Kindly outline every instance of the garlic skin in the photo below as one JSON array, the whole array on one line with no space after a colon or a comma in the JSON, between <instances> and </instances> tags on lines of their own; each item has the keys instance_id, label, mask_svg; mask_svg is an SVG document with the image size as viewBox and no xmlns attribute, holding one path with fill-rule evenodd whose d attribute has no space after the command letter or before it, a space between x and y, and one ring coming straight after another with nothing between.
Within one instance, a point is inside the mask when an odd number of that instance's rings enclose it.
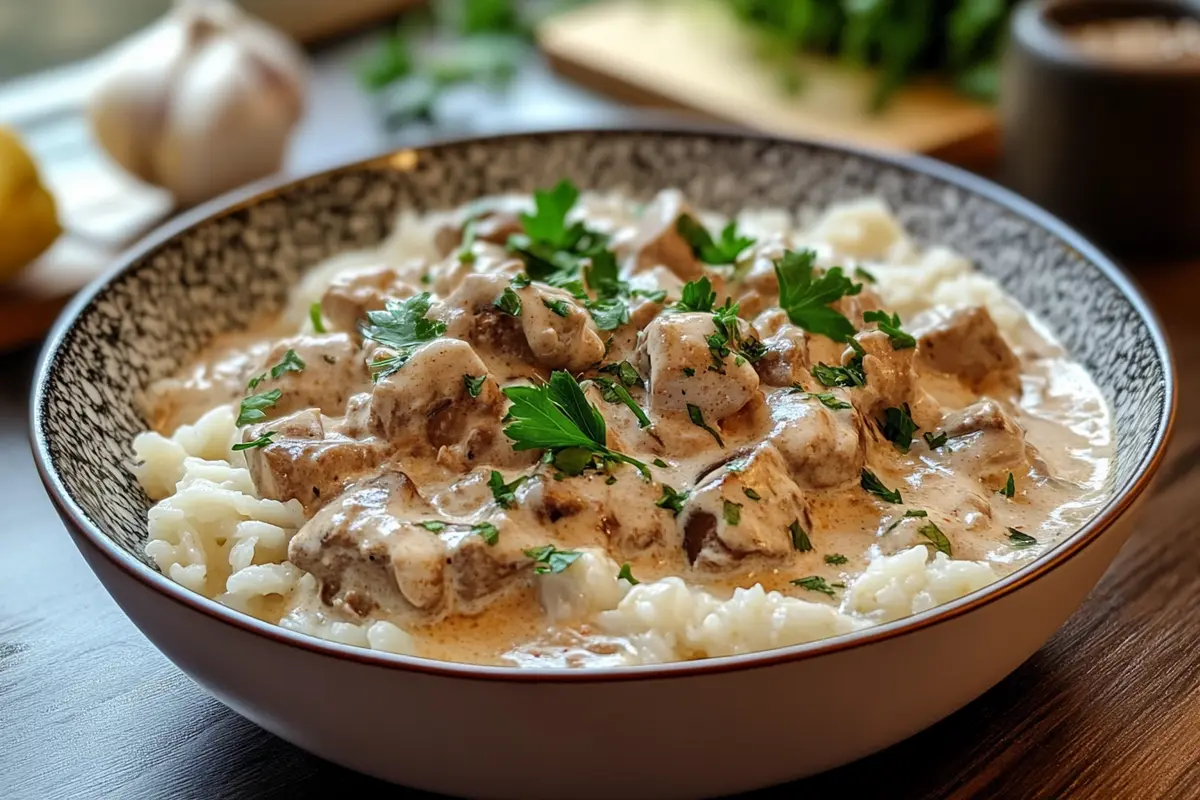
<instances>
[{"instance_id":1,"label":"garlic skin","mask_svg":"<svg viewBox=\"0 0 1200 800\"><path fill-rule=\"evenodd\" d=\"M304 55L288 37L224 0L181 0L166 16L116 47L108 57L89 102L88 115L97 141L122 168L144 181L168 189L180 205L192 205L280 169L291 131L303 113L309 73Z\"/></svg>"}]
</instances>

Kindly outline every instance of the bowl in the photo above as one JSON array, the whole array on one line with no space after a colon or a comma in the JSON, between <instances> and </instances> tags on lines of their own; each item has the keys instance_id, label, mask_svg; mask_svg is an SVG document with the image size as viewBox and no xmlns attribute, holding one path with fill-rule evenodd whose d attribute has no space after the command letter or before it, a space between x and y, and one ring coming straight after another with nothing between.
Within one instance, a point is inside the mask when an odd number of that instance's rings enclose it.
<instances>
[{"instance_id":1,"label":"bowl","mask_svg":"<svg viewBox=\"0 0 1200 800\"><path fill-rule=\"evenodd\" d=\"M1162 457L1176 400L1170 359L1160 325L1128 279L1094 247L1043 211L997 187L931 160L880 156L828 145L720 131L623 129L506 135L408 149L282 185L253 188L185 216L151 235L73 303L50 336L38 370L32 405L32 442L41 475L75 543L109 592L150 641L228 707L290 742L346 767L409 786L456 795L524 798L713 796L783 782L852 761L918 732L984 693L1036 651L1082 602L1132 530L1135 509ZM815 208L868 195L882 196L920 243L945 243L968 256L1044 320L1101 386L1113 410L1118 446L1111 500L1090 523L1030 564L983 590L916 616L857 633L764 653L622 669L528 671L440 662L346 647L261 622L186 590L163 576L142 555L149 501L128 470L131 438L146 426L133 400L146 383L175 370L210 339L277 308L305 268L339 251L377 244L399 210L446 208L485 194L547 186L563 176L585 187L648 196L662 187L679 186L698 206L731 213L743 204Z\"/></svg>"},{"instance_id":2,"label":"bowl","mask_svg":"<svg viewBox=\"0 0 1200 800\"><path fill-rule=\"evenodd\" d=\"M1024 2L1013 14L1001 96L1004 183L1057 214L1118 255L1141 260L1192 256L1200 250L1200 73L1200 60L1148 61L1109 59L1086 53L1067 38L1070 30L1084 24L1133 18L1200 19L1200 4L1194 0L1039 0Z\"/></svg>"}]
</instances>

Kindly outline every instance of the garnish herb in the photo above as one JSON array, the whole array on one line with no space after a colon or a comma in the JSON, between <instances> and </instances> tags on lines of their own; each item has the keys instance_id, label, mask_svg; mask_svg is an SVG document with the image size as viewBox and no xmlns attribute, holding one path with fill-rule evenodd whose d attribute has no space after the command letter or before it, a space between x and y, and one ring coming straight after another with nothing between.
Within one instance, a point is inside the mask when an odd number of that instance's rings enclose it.
<instances>
[{"instance_id":1,"label":"garnish herb","mask_svg":"<svg viewBox=\"0 0 1200 800\"><path fill-rule=\"evenodd\" d=\"M501 294L494 302L494 306L504 312L512 316L520 316L522 311L522 302L520 297L511 286L505 288Z\"/></svg>"},{"instance_id":2,"label":"garnish herb","mask_svg":"<svg viewBox=\"0 0 1200 800\"><path fill-rule=\"evenodd\" d=\"M239 427L257 422L266 418L265 410L274 406L282 396L281 389L274 389L263 393L248 396L242 399L235 425Z\"/></svg>"},{"instance_id":3,"label":"garnish herb","mask_svg":"<svg viewBox=\"0 0 1200 800\"><path fill-rule=\"evenodd\" d=\"M735 526L739 524L741 515L742 505L728 500L723 500L723 514L726 524Z\"/></svg>"},{"instance_id":4,"label":"garnish herb","mask_svg":"<svg viewBox=\"0 0 1200 800\"><path fill-rule=\"evenodd\" d=\"M251 441L234 444L231 449L234 451L243 451L251 449L264 447L272 443L272 437L276 435L278 431L269 431Z\"/></svg>"},{"instance_id":5,"label":"garnish herb","mask_svg":"<svg viewBox=\"0 0 1200 800\"><path fill-rule=\"evenodd\" d=\"M437 533L442 531L448 526L445 522L437 520L427 520L415 523L419 526L431 532Z\"/></svg>"},{"instance_id":6,"label":"garnish herb","mask_svg":"<svg viewBox=\"0 0 1200 800\"><path fill-rule=\"evenodd\" d=\"M644 428L651 426L651 421L643 410L632 397L623 384L604 378L597 377L592 380L600 387L601 395L607 403L623 403L635 416L638 420L639 427Z\"/></svg>"},{"instance_id":7,"label":"garnish herb","mask_svg":"<svg viewBox=\"0 0 1200 800\"><path fill-rule=\"evenodd\" d=\"M903 453L907 453L911 446L914 434L919 428L912 419L909 405L905 403L900 407L890 407L885 409L882 430L884 437L893 443L897 450Z\"/></svg>"},{"instance_id":8,"label":"garnish herb","mask_svg":"<svg viewBox=\"0 0 1200 800\"><path fill-rule=\"evenodd\" d=\"M474 263L476 259L472 247L476 239L476 232L477 220L473 217L466 221L463 227L460 247L457 252L457 257L461 263L469 265Z\"/></svg>"},{"instance_id":9,"label":"garnish herb","mask_svg":"<svg viewBox=\"0 0 1200 800\"><path fill-rule=\"evenodd\" d=\"M906 518L924 518L928 516L927 512L922 509L907 509L903 515L892 522L885 531L885 533L889 533L893 530Z\"/></svg>"},{"instance_id":10,"label":"garnish herb","mask_svg":"<svg viewBox=\"0 0 1200 800\"><path fill-rule=\"evenodd\" d=\"M502 508L509 509L516 505L515 491L527 480L529 476L519 476L511 482L506 484L501 473L494 470L490 473L488 484L494 499Z\"/></svg>"},{"instance_id":11,"label":"garnish herb","mask_svg":"<svg viewBox=\"0 0 1200 800\"><path fill-rule=\"evenodd\" d=\"M688 415L692 423L702 428L712 435L715 440L720 447L724 448L724 443L719 433L705 422L702 411L699 407L693 404L687 404Z\"/></svg>"},{"instance_id":12,"label":"garnish herb","mask_svg":"<svg viewBox=\"0 0 1200 800\"><path fill-rule=\"evenodd\" d=\"M598 410L588 402L577 381L569 373L560 370L552 373L548 383L538 386L516 386L504 388L503 392L512 403L509 412L512 421L503 431L514 443L514 450L546 449L553 453L553 463L565 473L577 475L598 457L601 462L628 463L649 479L649 467L636 459L609 449L606 445L606 424Z\"/></svg>"},{"instance_id":13,"label":"garnish herb","mask_svg":"<svg viewBox=\"0 0 1200 800\"><path fill-rule=\"evenodd\" d=\"M540 547L524 550L524 554L535 561L536 565L534 569L535 574L561 573L582 556L581 552L558 550L552 543Z\"/></svg>"},{"instance_id":14,"label":"garnish herb","mask_svg":"<svg viewBox=\"0 0 1200 800\"><path fill-rule=\"evenodd\" d=\"M998 494L1010 499L1014 497L1015 493L1015 482L1013 473L1009 471L1005 485L998 491Z\"/></svg>"},{"instance_id":15,"label":"garnish herb","mask_svg":"<svg viewBox=\"0 0 1200 800\"><path fill-rule=\"evenodd\" d=\"M889 503L899 504L903 502L900 491L888 489L870 469L862 468L860 478L860 484L863 489Z\"/></svg>"},{"instance_id":16,"label":"garnish herb","mask_svg":"<svg viewBox=\"0 0 1200 800\"><path fill-rule=\"evenodd\" d=\"M492 522L482 522L476 524L471 527L471 533L478 535L483 539L488 546L493 546L498 543L499 535L499 530Z\"/></svg>"},{"instance_id":17,"label":"garnish herb","mask_svg":"<svg viewBox=\"0 0 1200 800\"><path fill-rule=\"evenodd\" d=\"M695 369L690 367L684 367L682 370L686 377L693 377L695 374Z\"/></svg>"},{"instance_id":18,"label":"garnish herb","mask_svg":"<svg viewBox=\"0 0 1200 800\"><path fill-rule=\"evenodd\" d=\"M629 302L632 292L628 283L620 279L615 255L607 249L598 249L590 255L590 262L584 270L584 275L588 286L596 295L595 300L586 300L585 305L599 329L604 331L613 330L628 322L630 317L630 307Z\"/></svg>"},{"instance_id":19,"label":"garnish herb","mask_svg":"<svg viewBox=\"0 0 1200 800\"><path fill-rule=\"evenodd\" d=\"M760 501L762 499L760 494L752 488L744 487L743 492L745 496L752 500L756 501Z\"/></svg>"},{"instance_id":20,"label":"garnish herb","mask_svg":"<svg viewBox=\"0 0 1200 800\"><path fill-rule=\"evenodd\" d=\"M822 362L810 369L810 373L823 385L827 387L843 387L848 388L866 386L866 380L863 362L865 351L861 344L855 339L851 338L847 342L855 352L855 356L844 366L831 366Z\"/></svg>"},{"instance_id":21,"label":"garnish herb","mask_svg":"<svg viewBox=\"0 0 1200 800\"><path fill-rule=\"evenodd\" d=\"M848 563L848 559L845 555L838 553L824 555L824 559L825 563L831 565L843 565Z\"/></svg>"},{"instance_id":22,"label":"garnish herb","mask_svg":"<svg viewBox=\"0 0 1200 800\"><path fill-rule=\"evenodd\" d=\"M817 399L824 406L832 410L843 410L851 408L851 404L840 399L835 395L829 392L823 393L809 393L808 396ZM802 391L799 387L793 387Z\"/></svg>"},{"instance_id":23,"label":"garnish herb","mask_svg":"<svg viewBox=\"0 0 1200 800\"><path fill-rule=\"evenodd\" d=\"M794 579L791 583L807 590L819 592L827 595L831 597L835 596L835 591L826 581L823 577L817 576L810 576L802 578Z\"/></svg>"},{"instance_id":24,"label":"garnish herb","mask_svg":"<svg viewBox=\"0 0 1200 800\"><path fill-rule=\"evenodd\" d=\"M667 462L660 458L655 458L652 464L655 466L662 468L668 468L669 466Z\"/></svg>"},{"instance_id":25,"label":"garnish herb","mask_svg":"<svg viewBox=\"0 0 1200 800\"><path fill-rule=\"evenodd\" d=\"M657 507L669 510L676 516L680 513L689 496L689 491L678 492L667 484L662 484L662 496L654 502Z\"/></svg>"},{"instance_id":26,"label":"garnish herb","mask_svg":"<svg viewBox=\"0 0 1200 800\"><path fill-rule=\"evenodd\" d=\"M901 329L901 320L897 313L889 316L886 312L873 310L863 313L864 322L876 322L879 330L888 335L893 350L901 350L916 347L916 341L914 337Z\"/></svg>"},{"instance_id":27,"label":"garnish herb","mask_svg":"<svg viewBox=\"0 0 1200 800\"><path fill-rule=\"evenodd\" d=\"M875 284L878 282L875 276L865 269L857 265L854 269L854 276L868 283Z\"/></svg>"},{"instance_id":28,"label":"garnish herb","mask_svg":"<svg viewBox=\"0 0 1200 800\"><path fill-rule=\"evenodd\" d=\"M724 359L732 353L740 359L756 363L766 354L766 347L761 341L752 337L742 338L738 315L738 305L727 299L725 306L715 309L713 313L714 334L710 334L706 338L713 364L709 369L724 375ZM742 365L742 360L734 360L738 366Z\"/></svg>"},{"instance_id":29,"label":"garnish herb","mask_svg":"<svg viewBox=\"0 0 1200 800\"><path fill-rule=\"evenodd\" d=\"M617 577L619 580L623 579L627 581L632 585L637 585L641 582L632 575L631 566L627 561L621 567Z\"/></svg>"},{"instance_id":30,"label":"garnish herb","mask_svg":"<svg viewBox=\"0 0 1200 800\"><path fill-rule=\"evenodd\" d=\"M1033 546L1038 544L1038 540L1034 537L1016 528L1010 527L1009 526L1007 536L1012 547L1023 548Z\"/></svg>"},{"instance_id":31,"label":"garnish herb","mask_svg":"<svg viewBox=\"0 0 1200 800\"><path fill-rule=\"evenodd\" d=\"M430 307L430 293L424 292L402 301L388 299L384 310L367 311L367 321L359 323L359 330L363 337L377 342L396 351L395 356L378 360L369 364L376 381L396 372L406 363L418 346L435 339L445 332L446 326L440 321L425 319Z\"/></svg>"},{"instance_id":32,"label":"garnish herb","mask_svg":"<svg viewBox=\"0 0 1200 800\"><path fill-rule=\"evenodd\" d=\"M269 371L270 378L277 380L288 372L302 372L306 366L305 362L299 357L293 349L288 349L280 362L272 366ZM263 373L249 380L247 388L253 390L266 379L268 373Z\"/></svg>"},{"instance_id":33,"label":"garnish herb","mask_svg":"<svg viewBox=\"0 0 1200 800\"><path fill-rule=\"evenodd\" d=\"M326 333L327 329L324 323L322 315L322 310L320 302L314 302L310 305L309 314L309 318L312 326L315 333L320 334Z\"/></svg>"},{"instance_id":34,"label":"garnish herb","mask_svg":"<svg viewBox=\"0 0 1200 800\"><path fill-rule=\"evenodd\" d=\"M952 556L952 552L951 543L942 531L932 522L928 522L918 527L918 533L930 541L936 550L945 553L948 557Z\"/></svg>"},{"instance_id":35,"label":"garnish herb","mask_svg":"<svg viewBox=\"0 0 1200 800\"><path fill-rule=\"evenodd\" d=\"M712 265L722 265L735 263L739 255L747 248L756 243L754 238L738 235L735 221L728 222L715 241L705 226L692 216L684 214L676 220L676 230L689 245L695 255L700 261Z\"/></svg>"},{"instance_id":36,"label":"garnish herb","mask_svg":"<svg viewBox=\"0 0 1200 800\"><path fill-rule=\"evenodd\" d=\"M469 396L473 398L479 397L487 377L487 375L473 376L469 374L464 374L463 378L464 386Z\"/></svg>"},{"instance_id":37,"label":"garnish herb","mask_svg":"<svg viewBox=\"0 0 1200 800\"><path fill-rule=\"evenodd\" d=\"M810 538L805 530L800 525L798 519L789 524L788 529L791 537L794 550L801 552L810 552L813 548Z\"/></svg>"},{"instance_id":38,"label":"garnish herb","mask_svg":"<svg viewBox=\"0 0 1200 800\"><path fill-rule=\"evenodd\" d=\"M566 223L567 215L574 206L579 196L579 191L570 180L562 179L551 190L535 190L533 194L535 209L533 214L521 213L520 218L524 232L533 241L545 244L557 249L567 250L575 247L587 231L580 221L569 227Z\"/></svg>"},{"instance_id":39,"label":"garnish herb","mask_svg":"<svg viewBox=\"0 0 1200 800\"><path fill-rule=\"evenodd\" d=\"M636 387L645 388L645 383L633 365L628 361L623 361L606 365L597 370L602 373L613 374L619 379L624 386L631 388Z\"/></svg>"},{"instance_id":40,"label":"garnish herb","mask_svg":"<svg viewBox=\"0 0 1200 800\"><path fill-rule=\"evenodd\" d=\"M815 250L788 251L774 263L779 286L779 305L787 314L792 323L812 333L822 335L839 342L848 341L856 332L854 325L844 315L829 306L843 297L861 293L862 286L845 277L840 267L833 267L814 280Z\"/></svg>"},{"instance_id":41,"label":"garnish herb","mask_svg":"<svg viewBox=\"0 0 1200 800\"><path fill-rule=\"evenodd\" d=\"M565 318L570 316L570 306L566 301L561 299L555 300L550 300L543 298L542 302L544 306L558 316Z\"/></svg>"},{"instance_id":42,"label":"garnish herb","mask_svg":"<svg viewBox=\"0 0 1200 800\"><path fill-rule=\"evenodd\" d=\"M923 434L923 438L930 450L935 450L945 445L948 440L948 436L946 432L942 431L935 435L931 432L927 432Z\"/></svg>"},{"instance_id":43,"label":"garnish herb","mask_svg":"<svg viewBox=\"0 0 1200 800\"><path fill-rule=\"evenodd\" d=\"M524 273L519 273L510 281L510 285L515 289L520 289L528 287L531 283L529 276Z\"/></svg>"},{"instance_id":44,"label":"garnish herb","mask_svg":"<svg viewBox=\"0 0 1200 800\"><path fill-rule=\"evenodd\" d=\"M717 297L716 293L712 288L711 282L707 276L688 282L683 286L681 300L675 306L676 310L688 312L697 312L701 313L713 311Z\"/></svg>"}]
</instances>

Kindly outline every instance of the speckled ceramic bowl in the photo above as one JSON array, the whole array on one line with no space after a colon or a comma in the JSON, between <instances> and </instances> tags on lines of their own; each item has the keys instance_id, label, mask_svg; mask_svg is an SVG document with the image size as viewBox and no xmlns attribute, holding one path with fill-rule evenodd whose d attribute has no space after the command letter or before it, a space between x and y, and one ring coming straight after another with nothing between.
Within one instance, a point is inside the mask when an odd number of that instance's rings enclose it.
<instances>
[{"instance_id":1,"label":"speckled ceramic bowl","mask_svg":"<svg viewBox=\"0 0 1200 800\"><path fill-rule=\"evenodd\" d=\"M931 725L987 690L1037 650L1075 609L1106 569L1131 529L1133 507L1161 459L1175 402L1169 353L1154 316L1123 274L1086 241L1043 212L995 186L930 161L890 159L821 145L726 133L627 131L537 133L457 142L400 152L203 208L153 234L79 297L52 332L39 370L33 397L32 438L41 476L84 557L126 613L168 657L230 707L287 740L343 765L393 781L452 794L503 797L682 797L720 794L785 781L862 757ZM919 242L947 244L969 257L1048 323L1100 384L1114 410L1118 444L1113 498L1091 523L1028 566L981 591L914 617L846 636L759 654L618 670L532 672L444 663L350 648L267 625L197 595L161 576L142 555L149 501L126 468L133 436L145 427L132 399L149 382L174 371L214 336L278 308L304 268L341 250L376 244L399 209L442 209L484 194L545 186L564 176L590 189L620 189L645 198L662 187L678 186L700 206L730 212L745 204L817 208L870 194L884 197Z\"/></svg>"}]
</instances>

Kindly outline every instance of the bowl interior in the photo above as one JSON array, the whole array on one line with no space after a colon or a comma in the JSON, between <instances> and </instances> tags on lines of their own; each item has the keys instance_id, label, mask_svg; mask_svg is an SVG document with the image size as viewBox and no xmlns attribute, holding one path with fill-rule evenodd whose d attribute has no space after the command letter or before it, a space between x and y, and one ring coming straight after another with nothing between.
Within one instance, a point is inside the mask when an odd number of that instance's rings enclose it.
<instances>
[{"instance_id":1,"label":"bowl interior","mask_svg":"<svg viewBox=\"0 0 1200 800\"><path fill-rule=\"evenodd\" d=\"M212 215L202 212L152 236L111 276L79 299L50 339L35 389L34 436L48 472L90 525L128 554L149 565L142 552L150 501L125 466L132 460L131 439L146 427L134 399L151 382L178 369L217 334L242 327L279 309L302 270L340 251L375 245L386 235L398 210L449 208L485 194L532 189L567 177L586 188L623 191L645 199L662 187L679 187L696 206L732 213L743 207L781 207L814 212L832 203L872 195L884 198L919 244L944 244L968 257L1050 325L1065 346L1091 372L1113 409L1119 443L1114 483L1119 496L1145 471L1163 436L1172 403L1168 356L1155 322L1124 277L1086 243L1039 210L983 182L936 164L892 161L818 145L728 134L600 131L518 135L448 144L410 151L306 179Z\"/></svg>"}]
</instances>

